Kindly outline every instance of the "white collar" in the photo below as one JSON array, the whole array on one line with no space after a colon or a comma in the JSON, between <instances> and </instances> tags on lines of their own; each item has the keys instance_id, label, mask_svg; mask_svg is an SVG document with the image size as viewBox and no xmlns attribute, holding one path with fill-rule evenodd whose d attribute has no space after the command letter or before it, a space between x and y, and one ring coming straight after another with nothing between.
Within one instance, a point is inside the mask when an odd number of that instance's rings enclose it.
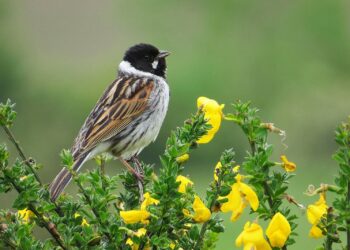
<instances>
[{"instance_id":1,"label":"white collar","mask_svg":"<svg viewBox=\"0 0 350 250\"><path fill-rule=\"evenodd\" d=\"M128 62L123 60L119 65L119 72L120 72L127 75L134 75L140 77L147 77L157 79L164 81L165 80L164 78L151 73L142 71L137 69L134 67Z\"/></svg>"}]
</instances>

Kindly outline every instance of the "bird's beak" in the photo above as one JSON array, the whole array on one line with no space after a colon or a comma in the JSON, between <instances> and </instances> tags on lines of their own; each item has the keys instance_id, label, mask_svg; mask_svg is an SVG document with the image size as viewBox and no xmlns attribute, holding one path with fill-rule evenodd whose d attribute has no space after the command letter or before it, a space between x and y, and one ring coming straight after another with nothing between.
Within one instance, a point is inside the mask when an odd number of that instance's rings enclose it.
<instances>
[{"instance_id":1,"label":"bird's beak","mask_svg":"<svg viewBox=\"0 0 350 250\"><path fill-rule=\"evenodd\" d=\"M160 51L157 57L160 58L164 58L170 55L171 53L167 51Z\"/></svg>"}]
</instances>

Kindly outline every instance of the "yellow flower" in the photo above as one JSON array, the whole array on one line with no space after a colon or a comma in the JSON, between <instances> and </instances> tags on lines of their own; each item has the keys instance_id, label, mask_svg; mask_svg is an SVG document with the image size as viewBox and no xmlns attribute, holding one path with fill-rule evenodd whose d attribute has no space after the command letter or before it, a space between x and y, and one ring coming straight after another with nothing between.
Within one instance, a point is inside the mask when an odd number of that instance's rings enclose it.
<instances>
[{"instance_id":1,"label":"yellow flower","mask_svg":"<svg viewBox=\"0 0 350 250\"><path fill-rule=\"evenodd\" d=\"M141 210L146 210L147 206L155 204L155 205L159 204L159 200L155 199L150 196L149 192L146 192L144 195L144 200L141 205Z\"/></svg>"},{"instance_id":2,"label":"yellow flower","mask_svg":"<svg viewBox=\"0 0 350 250\"><path fill-rule=\"evenodd\" d=\"M144 228L139 228L141 229L137 229L139 230L133 234L137 236L137 237L141 237L145 235L146 235L147 230Z\"/></svg>"},{"instance_id":3,"label":"yellow flower","mask_svg":"<svg viewBox=\"0 0 350 250\"><path fill-rule=\"evenodd\" d=\"M131 238L128 238L126 242L127 245L131 246L131 249L133 250L137 250L139 249L139 245L134 243ZM133 233L135 234L132 234L140 238L141 237L145 235L146 235L147 230L145 228L141 228L136 232ZM143 249L150 249L149 246L147 246Z\"/></svg>"},{"instance_id":4,"label":"yellow flower","mask_svg":"<svg viewBox=\"0 0 350 250\"><path fill-rule=\"evenodd\" d=\"M180 164L183 163L187 162L189 159L189 154L185 153L187 154L184 154L180 156L179 155L176 159L176 162Z\"/></svg>"},{"instance_id":5,"label":"yellow flower","mask_svg":"<svg viewBox=\"0 0 350 250\"><path fill-rule=\"evenodd\" d=\"M291 228L289 223L287 219L280 213L278 211L273 217L266 230L266 234L269 239L270 243L272 247L277 247L281 248L283 247L291 232Z\"/></svg>"},{"instance_id":6,"label":"yellow flower","mask_svg":"<svg viewBox=\"0 0 350 250\"><path fill-rule=\"evenodd\" d=\"M89 226L89 224L86 220L85 218L82 218L81 226ZM74 218L81 217L82 217L79 213L75 213L74 216Z\"/></svg>"},{"instance_id":7,"label":"yellow flower","mask_svg":"<svg viewBox=\"0 0 350 250\"><path fill-rule=\"evenodd\" d=\"M209 220L211 216L211 212L210 211L205 205L200 198L196 195L195 196L195 197L192 207L194 211L194 215L190 215L192 214L187 209L183 209L182 213L187 217L193 218L192 219L199 223L203 223Z\"/></svg>"},{"instance_id":8,"label":"yellow flower","mask_svg":"<svg viewBox=\"0 0 350 250\"><path fill-rule=\"evenodd\" d=\"M132 247L134 244L134 243L129 237L126 242L127 245L131 246L133 250L133 247ZM137 245L137 247L136 250L138 247Z\"/></svg>"},{"instance_id":9,"label":"yellow flower","mask_svg":"<svg viewBox=\"0 0 350 250\"><path fill-rule=\"evenodd\" d=\"M186 191L187 186L189 185L193 185L193 183L190 179L185 177L186 176L178 175L176 179L176 182L180 182L180 184L178 188L178 192L183 193L187 192Z\"/></svg>"},{"instance_id":10,"label":"yellow flower","mask_svg":"<svg viewBox=\"0 0 350 250\"><path fill-rule=\"evenodd\" d=\"M220 198L227 198L228 200L226 203L222 204L221 209L222 212L227 212L232 211L231 221L236 221L242 213L245 207L249 204L251 208L252 208L255 212L259 205L259 201L257 196L253 189L246 184L242 182L242 178L244 178L239 174L237 174L235 178L237 182L233 184L231 188L231 192L226 196Z\"/></svg>"},{"instance_id":11,"label":"yellow flower","mask_svg":"<svg viewBox=\"0 0 350 250\"><path fill-rule=\"evenodd\" d=\"M126 224L132 224L140 222L146 224L149 222L148 219L150 217L150 213L148 211L144 210L130 210L128 211L120 211L120 215Z\"/></svg>"},{"instance_id":12,"label":"yellow flower","mask_svg":"<svg viewBox=\"0 0 350 250\"><path fill-rule=\"evenodd\" d=\"M256 223L253 223L247 222L244 227L244 229L242 233L237 237L236 242L235 241L237 247L241 247L242 245L244 246L244 250L271 250L271 248L269 244L265 239L264 237L262 228Z\"/></svg>"},{"instance_id":13,"label":"yellow flower","mask_svg":"<svg viewBox=\"0 0 350 250\"><path fill-rule=\"evenodd\" d=\"M210 211L205 205L199 197L195 195L195 197L194 201L192 205L194 212L193 218L196 222L203 223L209 220L211 216L211 212Z\"/></svg>"},{"instance_id":14,"label":"yellow flower","mask_svg":"<svg viewBox=\"0 0 350 250\"><path fill-rule=\"evenodd\" d=\"M126 244L130 246L131 248L131 250L139 250L139 245L134 243L132 240L133 239L128 238L126 242ZM147 250L151 250L152 248L148 245L147 245L142 249Z\"/></svg>"},{"instance_id":15,"label":"yellow flower","mask_svg":"<svg viewBox=\"0 0 350 250\"><path fill-rule=\"evenodd\" d=\"M222 114L222 109L224 108L224 104L220 105L214 100L204 97L199 97L197 100L197 107L202 109L203 110L205 119L208 120L208 125L209 123L212 127L208 132L207 130L207 134L201 137L197 142L197 143L204 144L210 142L213 138L216 133L219 129L221 124Z\"/></svg>"},{"instance_id":16,"label":"yellow flower","mask_svg":"<svg viewBox=\"0 0 350 250\"><path fill-rule=\"evenodd\" d=\"M292 172L296 170L296 164L292 162L289 161L285 155L281 155L281 157L280 157L283 163L282 167L288 172Z\"/></svg>"},{"instance_id":17,"label":"yellow flower","mask_svg":"<svg viewBox=\"0 0 350 250\"><path fill-rule=\"evenodd\" d=\"M307 217L309 222L313 225L310 231L309 236L313 238L319 238L323 236L322 231L318 226L319 223L322 217L327 214L327 212L328 206L327 206L324 193L321 193L320 196L319 200L313 204L308 206L307 211Z\"/></svg>"},{"instance_id":18,"label":"yellow flower","mask_svg":"<svg viewBox=\"0 0 350 250\"><path fill-rule=\"evenodd\" d=\"M132 224L140 222L146 224L148 224L148 218L150 217L150 213L146 210L147 206L154 204L157 205L159 202L159 200L155 199L150 196L149 192L144 193L144 200L141 205L140 210L138 210L120 211L120 215L126 224Z\"/></svg>"},{"instance_id":19,"label":"yellow flower","mask_svg":"<svg viewBox=\"0 0 350 250\"><path fill-rule=\"evenodd\" d=\"M173 242L171 242L169 246L171 250L172 248L172 250L175 249L176 245L174 242Z\"/></svg>"},{"instance_id":20,"label":"yellow flower","mask_svg":"<svg viewBox=\"0 0 350 250\"><path fill-rule=\"evenodd\" d=\"M18 213L19 217L23 220L23 222L27 223L29 222L31 218L35 217L35 214L30 210L26 208L22 210L18 210L17 215Z\"/></svg>"},{"instance_id":21,"label":"yellow flower","mask_svg":"<svg viewBox=\"0 0 350 250\"><path fill-rule=\"evenodd\" d=\"M240 168L240 166L238 165L234 167L233 170L234 173L238 173Z\"/></svg>"}]
</instances>

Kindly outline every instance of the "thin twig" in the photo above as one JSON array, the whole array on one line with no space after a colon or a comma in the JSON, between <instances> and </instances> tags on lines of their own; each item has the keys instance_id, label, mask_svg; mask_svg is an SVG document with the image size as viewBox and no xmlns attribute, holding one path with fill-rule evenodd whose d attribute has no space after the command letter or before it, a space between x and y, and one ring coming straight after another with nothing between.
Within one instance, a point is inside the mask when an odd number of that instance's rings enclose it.
<instances>
[{"instance_id":1,"label":"thin twig","mask_svg":"<svg viewBox=\"0 0 350 250\"><path fill-rule=\"evenodd\" d=\"M30 203L28 207L36 216L38 218L43 222L44 226L46 229L52 236L60 247L65 250L67 249L64 245L61 239L61 237L57 230L52 222L47 222L43 217L37 210L34 205ZM19 194L20 193L24 191L15 183L15 181L10 178L7 177L8 179Z\"/></svg>"},{"instance_id":2,"label":"thin twig","mask_svg":"<svg viewBox=\"0 0 350 250\"><path fill-rule=\"evenodd\" d=\"M269 206L272 212L274 212L273 209L273 202L270 188L267 182L267 180L264 180L263 184L264 192L267 197ZM249 142L251 149L252 155L254 156L256 152L256 145L254 141L249 140ZM285 244L282 248L282 250L287 250L287 246Z\"/></svg>"},{"instance_id":3,"label":"thin twig","mask_svg":"<svg viewBox=\"0 0 350 250\"><path fill-rule=\"evenodd\" d=\"M36 216L38 218L43 222L44 226L48 232L52 235L55 240L59 245L62 249L66 250L67 249L64 245L64 243L63 243L60 235L56 228L55 224L51 222L46 222L42 216L36 209L32 204L29 204L29 210L31 210Z\"/></svg>"},{"instance_id":4,"label":"thin twig","mask_svg":"<svg viewBox=\"0 0 350 250\"><path fill-rule=\"evenodd\" d=\"M42 183L39 177L36 172L33 168L33 167L28 160L20 146L18 142L15 138L13 134L9 128L7 126L3 125L2 126L4 130L8 136L10 141L14 144L18 152L24 163L28 166L32 173L35 177L38 182L42 185Z\"/></svg>"},{"instance_id":5,"label":"thin twig","mask_svg":"<svg viewBox=\"0 0 350 250\"><path fill-rule=\"evenodd\" d=\"M264 192L267 197L268 197L268 202L271 210L273 207L273 201L271 197L271 194L269 186L266 180L263 183ZM254 157L256 153L256 145L254 141L249 140L249 143L251 148L251 152Z\"/></svg>"},{"instance_id":6,"label":"thin twig","mask_svg":"<svg viewBox=\"0 0 350 250\"><path fill-rule=\"evenodd\" d=\"M334 233L333 229L333 225L330 225L330 223L333 219L333 208L331 207L329 207L327 211L327 215L326 217L327 221L327 225L326 230L327 230L326 239L324 244L325 250L332 250L333 241L334 241L330 235Z\"/></svg>"},{"instance_id":7,"label":"thin twig","mask_svg":"<svg viewBox=\"0 0 350 250\"><path fill-rule=\"evenodd\" d=\"M273 201L271 197L271 191L269 186L266 180L263 183L264 190L266 197L267 195L269 205L271 210L272 210L273 206Z\"/></svg>"},{"instance_id":8,"label":"thin twig","mask_svg":"<svg viewBox=\"0 0 350 250\"><path fill-rule=\"evenodd\" d=\"M254 156L256 152L256 146L255 141L249 139L249 144L251 148L252 155Z\"/></svg>"},{"instance_id":9,"label":"thin twig","mask_svg":"<svg viewBox=\"0 0 350 250\"><path fill-rule=\"evenodd\" d=\"M15 139L14 135L8 127L4 125L1 125L8 136L10 141L14 144L19 154L23 161L33 174L36 179L41 186L43 185L40 178L36 172L33 168L30 162L25 155L17 140ZM56 208L55 211L61 216L63 215L60 208L56 203L57 202L53 202Z\"/></svg>"}]
</instances>

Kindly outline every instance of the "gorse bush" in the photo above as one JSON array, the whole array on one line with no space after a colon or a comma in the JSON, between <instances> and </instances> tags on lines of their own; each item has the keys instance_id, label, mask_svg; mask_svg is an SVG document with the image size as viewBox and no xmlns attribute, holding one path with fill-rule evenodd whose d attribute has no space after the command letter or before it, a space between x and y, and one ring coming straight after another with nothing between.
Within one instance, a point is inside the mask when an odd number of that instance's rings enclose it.
<instances>
[{"instance_id":1,"label":"gorse bush","mask_svg":"<svg viewBox=\"0 0 350 250\"><path fill-rule=\"evenodd\" d=\"M271 124L263 122L257 115L258 111L248 103L236 102L230 107L231 113L223 114L224 106L211 99L200 97L197 103L198 111L184 122L183 126L172 132L166 143L165 150L160 157L160 170L156 174L152 165L141 163L142 170L144 177L142 184L127 170L117 176L109 176L105 171L105 164L112 158L104 153L96 158L96 169L77 174L72 170L73 158L68 149L61 152L62 165L71 171L75 184L80 192L74 196L65 193L55 202L51 201L47 185L41 182L38 172L38 164L31 158L26 156L11 131L16 115L13 104L9 101L0 105L0 124L19 154L19 158L10 164L9 152L5 144L0 146L0 193L6 193L14 189L18 194L10 210L0 209L0 248L19 249L191 249L214 249L220 233L225 231L220 213L232 213L230 221L235 222L241 214L250 212L250 219L236 236L235 245L248 250L286 249L298 240L295 230L298 226L296 222L297 216L291 212L291 205L306 210L307 218L310 223L310 237L317 238L324 237L324 245L318 249L332 249L335 245L344 249L349 249L350 235L350 122L342 124L336 131L336 138L339 148L333 157L339 163L339 173L334 184L323 184L319 187L309 186L306 195L319 196L319 200L306 207L298 203L289 192L289 180L293 178L296 165L283 155L277 160L272 157L273 147L268 141L268 137L272 132L284 140L285 132ZM213 178L208 187L205 197L199 197L196 193L196 186L183 172L192 150L200 149L200 145L211 141L220 127L222 120L229 122L235 127L240 127L249 142L250 147L243 162L236 162L234 150L228 149L224 151L213 170ZM36 226L47 230L49 237L43 240L37 239L32 232ZM327 204L326 192L335 192L337 197L332 204ZM260 221L267 221L267 228L260 226ZM341 242L342 237L348 241Z\"/></svg>"}]
</instances>

